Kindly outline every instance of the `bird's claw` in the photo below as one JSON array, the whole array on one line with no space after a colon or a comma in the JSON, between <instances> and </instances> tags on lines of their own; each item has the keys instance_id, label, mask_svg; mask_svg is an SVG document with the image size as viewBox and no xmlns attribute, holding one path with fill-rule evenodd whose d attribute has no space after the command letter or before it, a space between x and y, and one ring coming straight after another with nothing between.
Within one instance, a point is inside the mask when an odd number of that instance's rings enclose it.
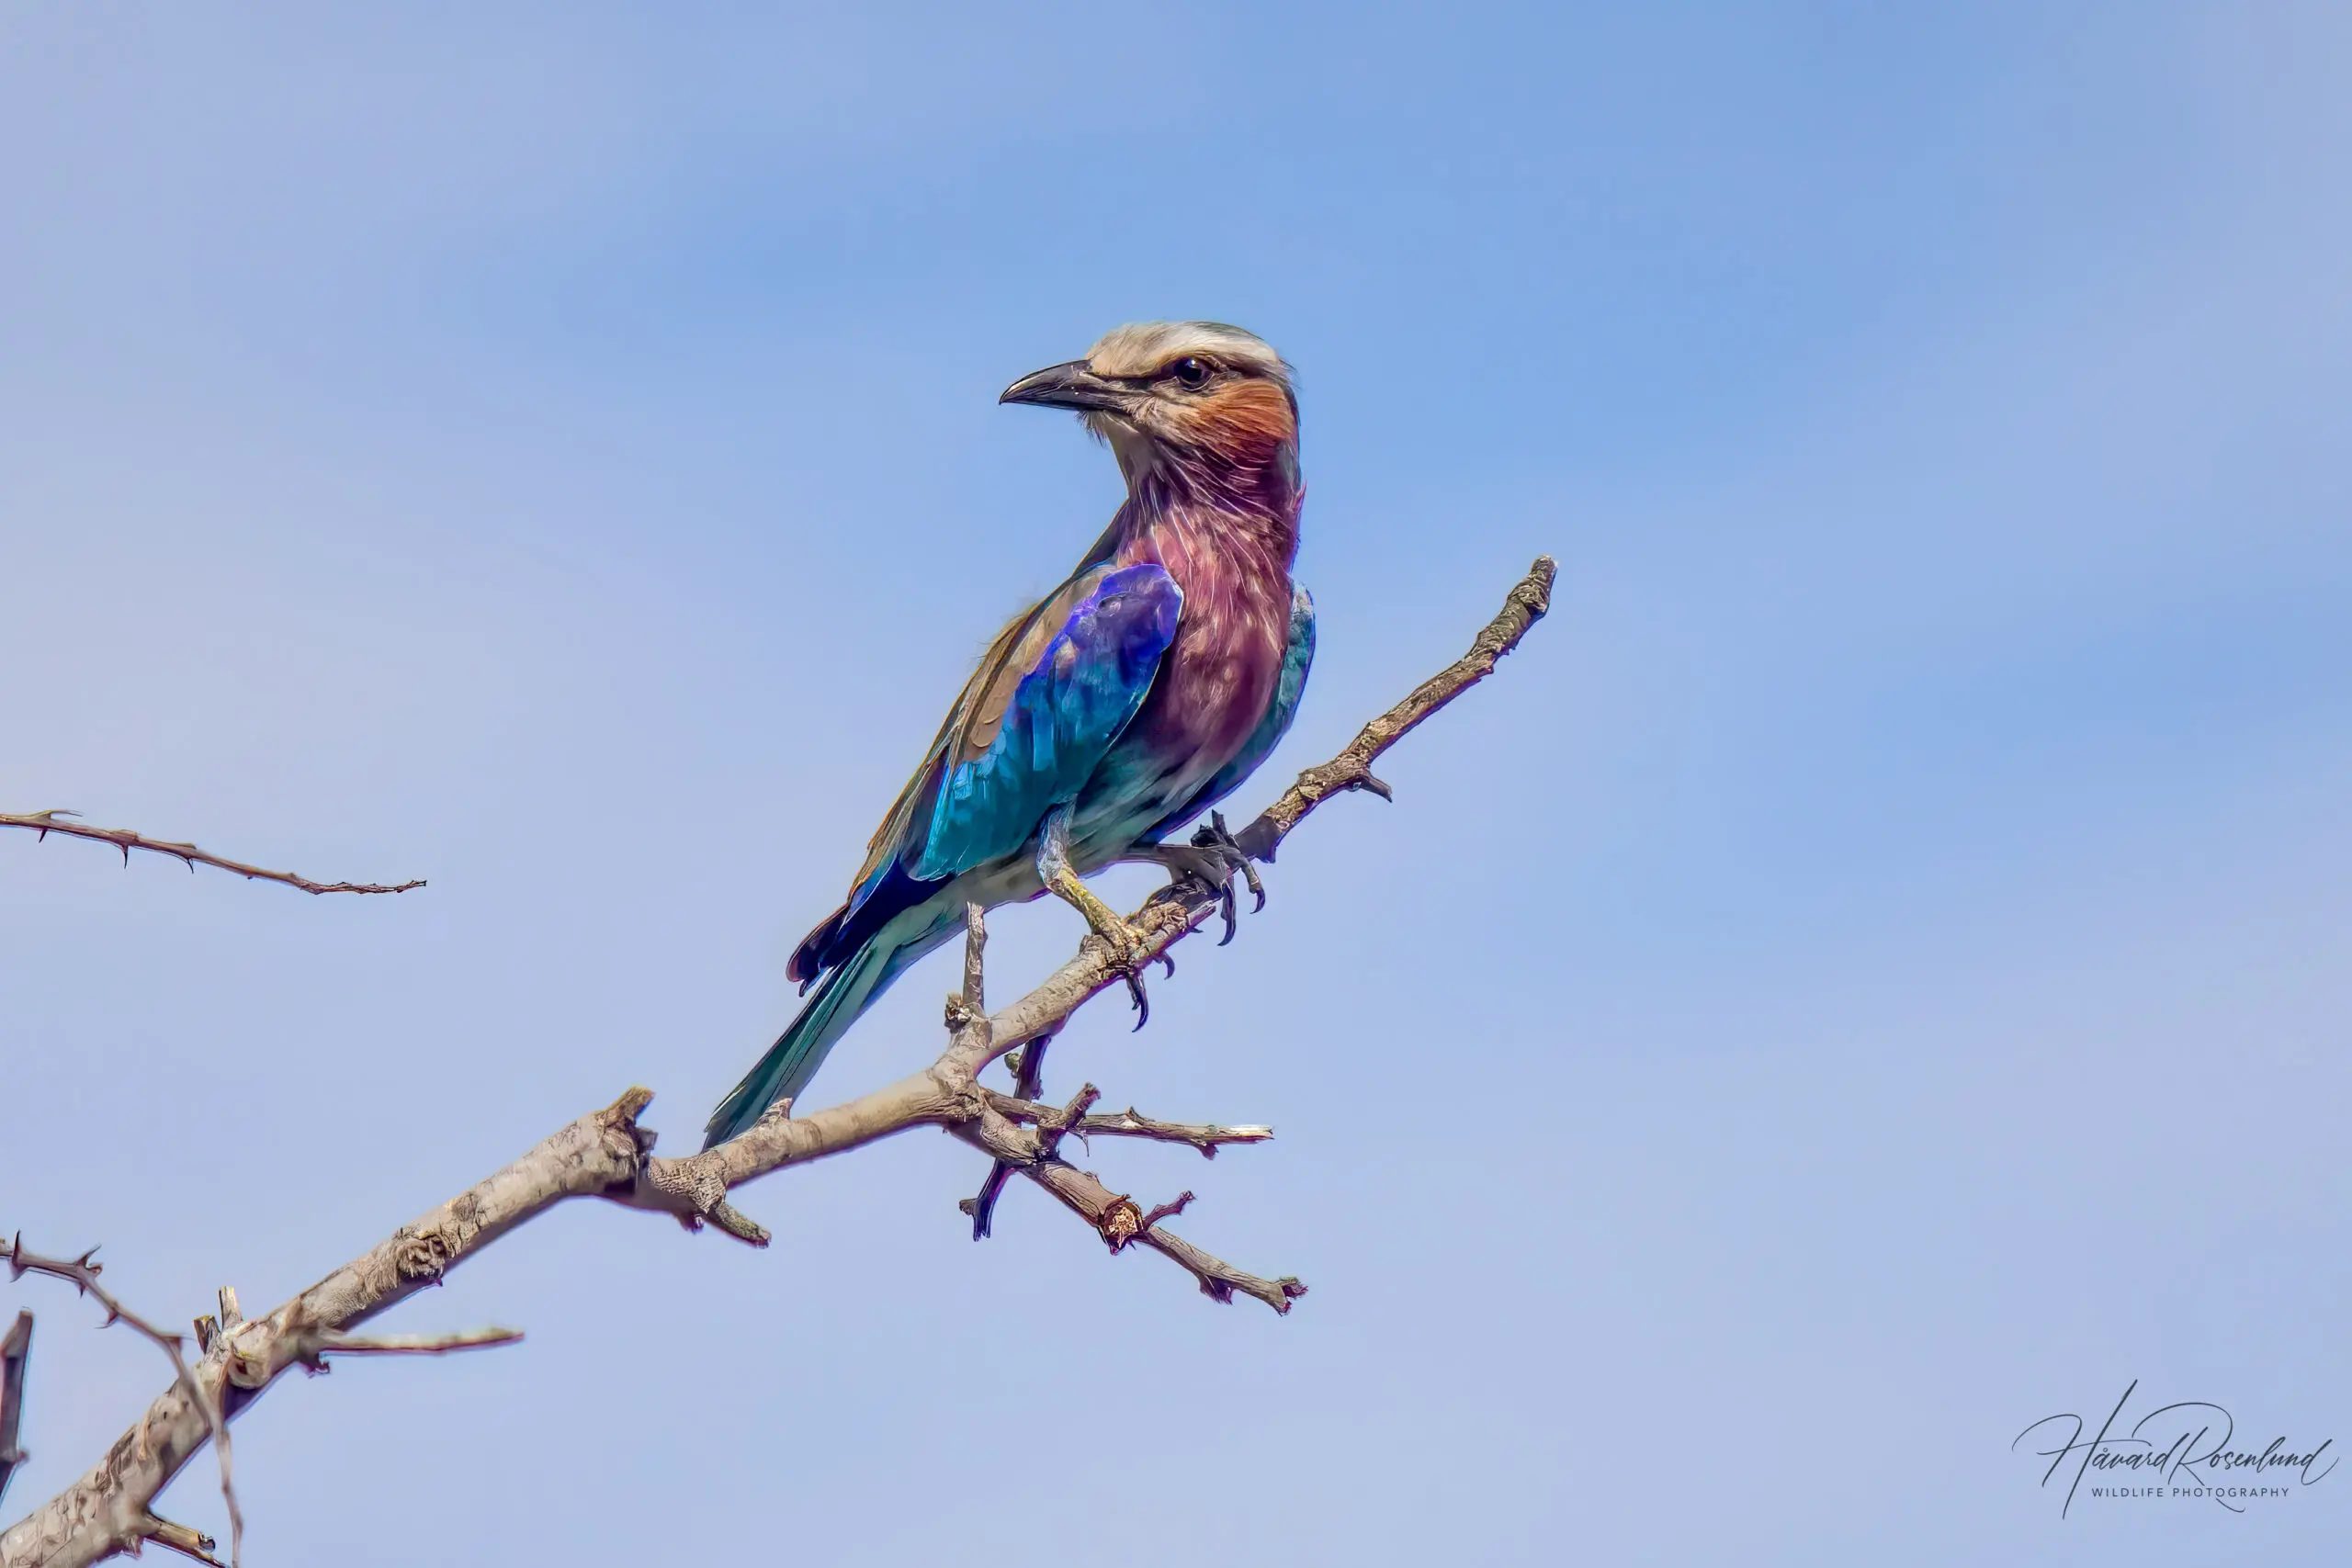
<instances>
[{"instance_id":1,"label":"bird's claw","mask_svg":"<svg viewBox=\"0 0 2352 1568\"><path fill-rule=\"evenodd\" d=\"M1166 953L1149 953L1153 935L1123 920L1113 920L1110 931L1097 925L1091 938L1102 942L1108 968L1125 982L1136 1017L1134 1029L1139 1031L1149 1019L1149 1001L1143 977L1154 958L1164 964L1170 978L1175 974L1172 956Z\"/></svg>"},{"instance_id":2,"label":"bird's claw","mask_svg":"<svg viewBox=\"0 0 2352 1568\"><path fill-rule=\"evenodd\" d=\"M1052 870L1046 879L1050 889L1080 912L1091 930L1090 940L1101 942L1108 969L1125 979L1137 1015L1136 1028L1139 1030L1148 1019L1148 999L1143 985L1143 972L1153 955L1160 957L1173 973L1172 959L1151 952L1157 935L1128 921L1094 894L1065 864Z\"/></svg>"},{"instance_id":3,"label":"bird's claw","mask_svg":"<svg viewBox=\"0 0 2352 1568\"><path fill-rule=\"evenodd\" d=\"M1220 812L1211 811L1208 821L1195 830L1190 844L1215 871L1209 877L1218 895L1218 908L1226 929L1217 945L1229 944L1237 931L1237 901L1232 884L1237 875L1244 881L1254 896L1253 913L1262 911L1266 901L1265 888L1251 859L1231 834Z\"/></svg>"}]
</instances>

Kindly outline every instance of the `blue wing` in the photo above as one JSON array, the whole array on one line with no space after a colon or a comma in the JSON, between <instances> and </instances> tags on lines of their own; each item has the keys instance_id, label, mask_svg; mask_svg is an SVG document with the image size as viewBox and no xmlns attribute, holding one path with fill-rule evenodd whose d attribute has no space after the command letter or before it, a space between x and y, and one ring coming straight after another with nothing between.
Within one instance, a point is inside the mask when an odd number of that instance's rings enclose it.
<instances>
[{"instance_id":1,"label":"blue wing","mask_svg":"<svg viewBox=\"0 0 2352 1568\"><path fill-rule=\"evenodd\" d=\"M1154 826L1148 837L1156 840L1222 800L1250 776L1281 741L1295 715L1312 662L1316 641L1316 614L1311 597L1305 586L1295 584L1288 641L1272 703L1238 753L1182 806Z\"/></svg>"},{"instance_id":2,"label":"blue wing","mask_svg":"<svg viewBox=\"0 0 2352 1568\"><path fill-rule=\"evenodd\" d=\"M1171 577L1157 563L1144 563L1121 569L1098 569L1077 581L1084 594L1035 663L1020 677L985 744L975 723L937 793L921 850L908 863L908 874L920 881L948 877L1012 854L1022 848L1050 809L1073 800L1143 702L1176 628L1182 594Z\"/></svg>"},{"instance_id":3,"label":"blue wing","mask_svg":"<svg viewBox=\"0 0 2352 1568\"><path fill-rule=\"evenodd\" d=\"M807 987L824 970L844 962L896 915L919 904L953 876L1019 851L1051 807L1072 800L1145 699L1175 630L1182 596L1172 578L1156 562L1120 568L1094 561L1000 635L940 729L928 754L876 835L848 901L801 942L788 973Z\"/></svg>"}]
</instances>

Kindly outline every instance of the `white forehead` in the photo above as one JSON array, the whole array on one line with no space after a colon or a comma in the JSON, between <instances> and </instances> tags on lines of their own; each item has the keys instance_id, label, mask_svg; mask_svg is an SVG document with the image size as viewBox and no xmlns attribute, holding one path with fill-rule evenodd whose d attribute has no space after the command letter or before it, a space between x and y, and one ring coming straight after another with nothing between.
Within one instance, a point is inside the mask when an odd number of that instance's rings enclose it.
<instances>
[{"instance_id":1,"label":"white forehead","mask_svg":"<svg viewBox=\"0 0 2352 1568\"><path fill-rule=\"evenodd\" d=\"M1105 334L1089 352L1088 360L1095 373L1110 376L1146 375L1184 353L1210 355L1231 365L1250 367L1287 381L1287 367L1266 342L1239 328L1217 322L1186 321L1136 323L1121 326Z\"/></svg>"}]
</instances>

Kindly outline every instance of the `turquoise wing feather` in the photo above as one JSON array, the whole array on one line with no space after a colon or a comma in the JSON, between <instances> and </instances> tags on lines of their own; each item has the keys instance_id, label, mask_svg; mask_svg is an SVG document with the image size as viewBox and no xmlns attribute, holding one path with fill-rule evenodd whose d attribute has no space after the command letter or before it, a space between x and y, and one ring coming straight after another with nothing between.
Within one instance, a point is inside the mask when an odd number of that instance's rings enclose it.
<instances>
[{"instance_id":1,"label":"turquoise wing feather","mask_svg":"<svg viewBox=\"0 0 2352 1568\"><path fill-rule=\"evenodd\" d=\"M1072 585L1080 596L1061 626L1012 689L989 734L972 722L944 765L918 853L900 859L917 881L939 880L1002 858L1021 849L1050 809L1073 801L1144 701L1176 628L1182 596L1172 578L1157 563L1086 572Z\"/></svg>"},{"instance_id":2,"label":"turquoise wing feather","mask_svg":"<svg viewBox=\"0 0 2352 1568\"><path fill-rule=\"evenodd\" d=\"M1071 799L1141 705L1173 634L1182 595L1172 579L1156 562L1120 568L1098 561L1089 565L999 635L944 723L923 761L875 835L846 903L799 944L787 973L805 986L852 955L867 937L950 877L1018 851L1048 810Z\"/></svg>"},{"instance_id":3,"label":"turquoise wing feather","mask_svg":"<svg viewBox=\"0 0 2352 1568\"><path fill-rule=\"evenodd\" d=\"M1182 594L1163 567L1149 563L1123 568L1091 564L999 637L874 840L851 898L801 943L789 972L817 994L714 1112L706 1129L706 1147L745 1131L776 1099L798 1096L837 1041L899 974L961 928L953 878L1021 852L1049 809L1072 801L1145 700L1175 631Z\"/></svg>"}]
</instances>

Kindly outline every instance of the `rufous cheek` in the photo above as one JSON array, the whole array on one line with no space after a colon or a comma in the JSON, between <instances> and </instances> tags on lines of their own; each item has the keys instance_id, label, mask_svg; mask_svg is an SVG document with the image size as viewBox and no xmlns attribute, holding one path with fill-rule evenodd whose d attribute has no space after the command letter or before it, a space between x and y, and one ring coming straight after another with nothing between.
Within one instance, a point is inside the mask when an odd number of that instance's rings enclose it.
<instances>
[{"instance_id":1,"label":"rufous cheek","mask_svg":"<svg viewBox=\"0 0 2352 1568\"><path fill-rule=\"evenodd\" d=\"M1203 444L1237 455L1263 453L1295 441L1295 429L1289 399L1281 388L1268 381L1252 379L1234 383L1205 399L1194 414L1195 435Z\"/></svg>"}]
</instances>

